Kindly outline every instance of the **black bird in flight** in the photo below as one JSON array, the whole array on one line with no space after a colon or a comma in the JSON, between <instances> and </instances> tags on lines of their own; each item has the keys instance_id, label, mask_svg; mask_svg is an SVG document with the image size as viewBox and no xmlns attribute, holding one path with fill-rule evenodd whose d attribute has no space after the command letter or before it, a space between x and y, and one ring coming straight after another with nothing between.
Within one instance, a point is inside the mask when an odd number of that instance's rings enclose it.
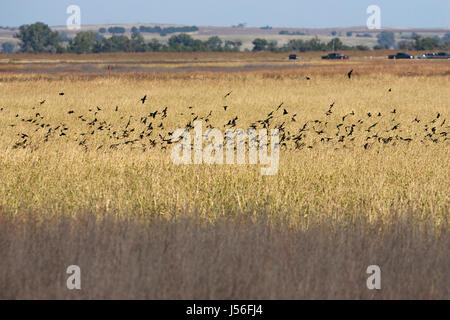
<instances>
[{"instance_id":1,"label":"black bird in flight","mask_svg":"<svg viewBox=\"0 0 450 320\"><path fill-rule=\"evenodd\" d=\"M118 110L118 106L116 106L115 109L116 113Z\"/></svg>"},{"instance_id":2,"label":"black bird in flight","mask_svg":"<svg viewBox=\"0 0 450 320\"><path fill-rule=\"evenodd\" d=\"M144 97L139 100L143 102L141 103L144 104L147 99L147 95L144 96Z\"/></svg>"},{"instance_id":3,"label":"black bird in flight","mask_svg":"<svg viewBox=\"0 0 450 320\"><path fill-rule=\"evenodd\" d=\"M228 107L229 106L223 106L224 110L226 111Z\"/></svg>"},{"instance_id":4,"label":"black bird in flight","mask_svg":"<svg viewBox=\"0 0 450 320\"><path fill-rule=\"evenodd\" d=\"M310 80L312 79L308 76L306 76L306 80Z\"/></svg>"},{"instance_id":5,"label":"black bird in flight","mask_svg":"<svg viewBox=\"0 0 450 320\"><path fill-rule=\"evenodd\" d=\"M285 109L283 109L283 115L287 115L288 113L289 112Z\"/></svg>"},{"instance_id":6,"label":"black bird in flight","mask_svg":"<svg viewBox=\"0 0 450 320\"><path fill-rule=\"evenodd\" d=\"M59 95L62 96L64 95L64 92L60 92Z\"/></svg>"},{"instance_id":7,"label":"black bird in flight","mask_svg":"<svg viewBox=\"0 0 450 320\"><path fill-rule=\"evenodd\" d=\"M388 92L391 92L393 90L390 88L389 87Z\"/></svg>"},{"instance_id":8,"label":"black bird in flight","mask_svg":"<svg viewBox=\"0 0 450 320\"><path fill-rule=\"evenodd\" d=\"M40 101L40 105L44 104L46 101L47 100L42 100L44 101Z\"/></svg>"},{"instance_id":9,"label":"black bird in flight","mask_svg":"<svg viewBox=\"0 0 450 320\"><path fill-rule=\"evenodd\" d=\"M224 98L226 98L231 95L232 91L231 91L225 95Z\"/></svg>"},{"instance_id":10,"label":"black bird in flight","mask_svg":"<svg viewBox=\"0 0 450 320\"><path fill-rule=\"evenodd\" d=\"M352 68L347 74L349 79L351 79L352 74L353 70Z\"/></svg>"}]
</instances>

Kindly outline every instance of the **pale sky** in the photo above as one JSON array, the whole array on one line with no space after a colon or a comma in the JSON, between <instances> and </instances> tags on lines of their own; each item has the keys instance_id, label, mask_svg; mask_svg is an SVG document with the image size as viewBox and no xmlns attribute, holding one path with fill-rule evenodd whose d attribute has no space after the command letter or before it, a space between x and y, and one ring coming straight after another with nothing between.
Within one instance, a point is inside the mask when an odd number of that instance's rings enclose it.
<instances>
[{"instance_id":1,"label":"pale sky","mask_svg":"<svg viewBox=\"0 0 450 320\"><path fill-rule=\"evenodd\" d=\"M337 27L365 25L367 19L366 8L373 3L381 8L381 25L387 27L450 28L450 0L316 0L312 1L294 0L169 0L162 1L152 0L0 0L0 26L17 26L41 21L52 26L65 25L68 15L65 11L69 5L78 5L81 9L81 24L147 23L228 26L246 22L249 26L300 27Z\"/></svg>"}]
</instances>

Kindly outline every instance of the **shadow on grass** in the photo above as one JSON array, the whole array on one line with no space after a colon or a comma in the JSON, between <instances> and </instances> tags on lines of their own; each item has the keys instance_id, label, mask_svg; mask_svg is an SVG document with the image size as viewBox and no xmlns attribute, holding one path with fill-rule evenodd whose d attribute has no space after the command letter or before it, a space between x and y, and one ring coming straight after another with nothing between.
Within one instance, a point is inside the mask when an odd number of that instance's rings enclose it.
<instances>
[{"instance_id":1,"label":"shadow on grass","mask_svg":"<svg viewBox=\"0 0 450 320\"><path fill-rule=\"evenodd\" d=\"M282 223L274 225L261 218L223 218L211 224L194 215L174 219L152 218L133 218L121 219L110 216L100 217L85 213L71 217L63 216L43 218L35 214L23 214L12 217L0 214L0 299L317 299L450 299L449 255L450 237L448 231L440 230L406 219L394 221L388 225L361 221L345 224L341 222L313 223L305 230L295 230ZM366 268L373 264L381 266L382 290L368 290ZM81 290L67 290L66 285L68 265L78 265L81 269Z\"/></svg>"}]
</instances>

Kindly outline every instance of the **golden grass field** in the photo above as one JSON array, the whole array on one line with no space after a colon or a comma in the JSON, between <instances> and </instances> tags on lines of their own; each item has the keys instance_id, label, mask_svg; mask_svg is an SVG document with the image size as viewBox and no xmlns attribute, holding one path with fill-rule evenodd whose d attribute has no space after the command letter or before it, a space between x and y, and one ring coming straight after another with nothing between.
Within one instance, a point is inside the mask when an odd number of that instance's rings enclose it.
<instances>
[{"instance_id":1,"label":"golden grass field","mask_svg":"<svg viewBox=\"0 0 450 320\"><path fill-rule=\"evenodd\" d=\"M31 212L40 219L61 217L85 212L128 219L134 217L182 218L194 213L212 223L225 219L239 220L241 216L267 220L271 223L284 221L295 230L307 230L311 224L348 223L361 220L381 231L401 219L413 225L427 224L434 235L447 232L449 226L450 180L450 118L449 61L394 61L365 59L328 63L314 59L283 70L281 56L260 58L258 69L246 70L252 56L238 55L229 60L189 61L193 56L184 54L185 65L216 67L221 70L190 72L173 69L171 64L159 62L160 72L114 72L109 77L106 71L51 73L43 65L44 72L15 72L10 65L2 65L0 77L0 215L15 218ZM222 130L229 120L238 115L236 127L245 129L259 120L264 120L272 110L271 129L281 125L286 139L281 147L278 175L262 177L259 165L174 165L170 157L172 146L163 141L173 129L184 127L197 116L205 119L211 111L209 124ZM425 286L423 296L410 294L414 297L448 297L448 287L439 290ZM254 297L243 290L240 295L198 294L202 297ZM446 241L436 246L437 257L445 251ZM346 75L350 69L354 69L351 80ZM275 297L297 298L294 291L290 297L279 295ZM140 100L145 94L148 100L143 105ZM400 296L409 297L406 289ZM167 118L161 115L167 107ZM399 297L392 293L384 297ZM175 297L169 294L156 297ZM157 111L155 118L148 115Z\"/></svg>"}]
</instances>

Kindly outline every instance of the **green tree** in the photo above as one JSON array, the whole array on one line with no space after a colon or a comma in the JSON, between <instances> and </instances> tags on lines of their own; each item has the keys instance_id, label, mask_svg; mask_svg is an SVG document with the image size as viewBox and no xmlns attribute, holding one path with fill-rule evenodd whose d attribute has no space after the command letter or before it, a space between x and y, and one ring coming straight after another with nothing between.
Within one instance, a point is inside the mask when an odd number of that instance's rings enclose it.
<instances>
[{"instance_id":1,"label":"green tree","mask_svg":"<svg viewBox=\"0 0 450 320\"><path fill-rule=\"evenodd\" d=\"M344 48L344 46L342 42L339 38L333 38L327 45L327 49L330 50L340 50Z\"/></svg>"},{"instance_id":2,"label":"green tree","mask_svg":"<svg viewBox=\"0 0 450 320\"><path fill-rule=\"evenodd\" d=\"M112 27L108 28L108 32L112 34L122 34L126 32L126 29L122 27L114 26L116 27Z\"/></svg>"},{"instance_id":3,"label":"green tree","mask_svg":"<svg viewBox=\"0 0 450 320\"><path fill-rule=\"evenodd\" d=\"M208 39L205 44L208 50L211 51L221 51L223 42L218 36L213 36Z\"/></svg>"},{"instance_id":4,"label":"green tree","mask_svg":"<svg viewBox=\"0 0 450 320\"><path fill-rule=\"evenodd\" d=\"M422 36L415 34L413 40L414 38L414 42L413 46L415 50L427 50L438 49L441 47L439 41L439 39L428 37L420 37Z\"/></svg>"},{"instance_id":5,"label":"green tree","mask_svg":"<svg viewBox=\"0 0 450 320\"><path fill-rule=\"evenodd\" d=\"M14 52L15 47L15 43L13 42L6 42L2 43L2 51L3 53L7 53L9 54Z\"/></svg>"},{"instance_id":6,"label":"green tree","mask_svg":"<svg viewBox=\"0 0 450 320\"><path fill-rule=\"evenodd\" d=\"M206 51L207 49L206 45L200 40L193 39L190 35L184 34L183 33L178 35L170 37L168 41L169 51L177 51L181 52L186 51L186 52L199 51Z\"/></svg>"},{"instance_id":7,"label":"green tree","mask_svg":"<svg viewBox=\"0 0 450 320\"><path fill-rule=\"evenodd\" d=\"M377 35L378 43L381 46L387 49L391 48L395 46L395 36L393 32L389 31L383 31Z\"/></svg>"},{"instance_id":8,"label":"green tree","mask_svg":"<svg viewBox=\"0 0 450 320\"><path fill-rule=\"evenodd\" d=\"M152 39L148 44L147 46L149 51L158 52L163 50L163 45L156 39Z\"/></svg>"},{"instance_id":9,"label":"green tree","mask_svg":"<svg viewBox=\"0 0 450 320\"><path fill-rule=\"evenodd\" d=\"M56 31L54 33L49 27L49 26L41 22L38 22L31 25L24 25L20 26L19 31L14 37L20 39L20 52L31 53L55 53L60 50L61 44L61 39L59 35Z\"/></svg>"},{"instance_id":10,"label":"green tree","mask_svg":"<svg viewBox=\"0 0 450 320\"><path fill-rule=\"evenodd\" d=\"M268 41L267 50L268 50L272 52L277 52L279 48L278 49L277 42L278 41L273 40L269 42Z\"/></svg>"},{"instance_id":11,"label":"green tree","mask_svg":"<svg viewBox=\"0 0 450 320\"><path fill-rule=\"evenodd\" d=\"M132 51L135 52L144 52L147 50L147 46L141 33L137 32L133 32L131 36L131 43Z\"/></svg>"},{"instance_id":12,"label":"green tree","mask_svg":"<svg viewBox=\"0 0 450 320\"><path fill-rule=\"evenodd\" d=\"M414 43L411 41L403 40L398 43L398 48L401 50L413 50L414 48Z\"/></svg>"},{"instance_id":13,"label":"green tree","mask_svg":"<svg viewBox=\"0 0 450 320\"><path fill-rule=\"evenodd\" d=\"M262 39L259 38L255 39L254 40L252 43L254 46L252 50L255 51L262 51L267 49L268 41L266 39Z\"/></svg>"},{"instance_id":14,"label":"green tree","mask_svg":"<svg viewBox=\"0 0 450 320\"><path fill-rule=\"evenodd\" d=\"M239 40L236 41L226 40L224 46L224 50L227 51L240 51L240 47L242 46L242 42Z\"/></svg>"},{"instance_id":15,"label":"green tree","mask_svg":"<svg viewBox=\"0 0 450 320\"><path fill-rule=\"evenodd\" d=\"M442 37L441 41L444 43L450 43L450 32L448 32Z\"/></svg>"},{"instance_id":16,"label":"green tree","mask_svg":"<svg viewBox=\"0 0 450 320\"><path fill-rule=\"evenodd\" d=\"M75 38L69 41L68 50L70 52L76 53L79 54L86 53L90 53L94 52L94 48L96 47L97 42L95 33L91 31L87 31L89 32L80 32L76 34Z\"/></svg>"}]
</instances>

